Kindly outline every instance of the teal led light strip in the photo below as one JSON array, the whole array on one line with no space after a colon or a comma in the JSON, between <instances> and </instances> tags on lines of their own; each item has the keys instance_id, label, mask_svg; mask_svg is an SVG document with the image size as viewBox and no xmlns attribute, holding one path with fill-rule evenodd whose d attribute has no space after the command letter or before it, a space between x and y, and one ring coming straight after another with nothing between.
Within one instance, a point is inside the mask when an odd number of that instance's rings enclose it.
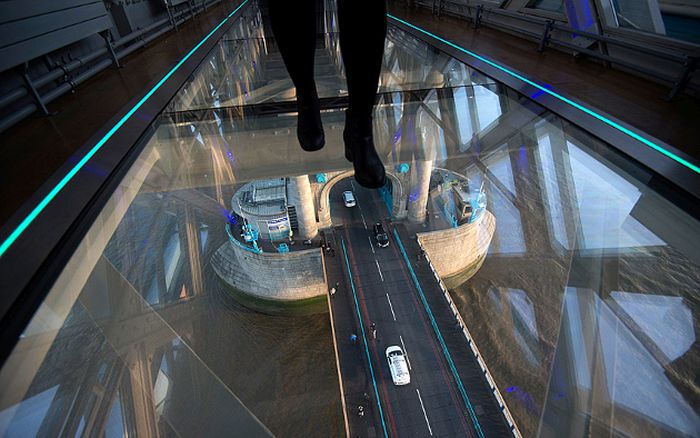
<instances>
[{"instance_id":1,"label":"teal led light strip","mask_svg":"<svg viewBox=\"0 0 700 438\"><path fill-rule=\"evenodd\" d=\"M360 325L362 338L369 367L378 408L384 435L385 438L388 438L388 433L383 414L381 403L371 359L363 324L353 279L348 259L346 247L344 241L341 236L341 243L351 287L353 294L354 302Z\"/></svg>"},{"instance_id":2,"label":"teal led light strip","mask_svg":"<svg viewBox=\"0 0 700 438\"><path fill-rule=\"evenodd\" d=\"M566 103L629 136L649 147L657 151L699 174L700 174L700 167L669 151L614 121L609 119L582 105L528 79L519 74L500 65L484 57L451 42L423 29L390 14L387 14L388 17L407 26L446 44L516 78L561 101Z\"/></svg>"},{"instance_id":3,"label":"teal led light strip","mask_svg":"<svg viewBox=\"0 0 700 438\"><path fill-rule=\"evenodd\" d=\"M468 411L478 435L481 438L485 437L484 433L462 382L447 346L442 336L436 321L415 273L412 267L407 254L397 231L395 227L393 231L397 242L405 262L409 269L415 286L418 291L423 305L429 317L432 326L437 338L441 345L443 354L446 359Z\"/></svg>"},{"instance_id":4,"label":"teal led light strip","mask_svg":"<svg viewBox=\"0 0 700 438\"><path fill-rule=\"evenodd\" d=\"M178 62L151 90L120 119L58 183L0 245L0 257L2 257L7 250L46 207L68 183L134 113L192 56L192 54L197 50L220 28L239 10L250 0L245 0L215 27Z\"/></svg>"}]
</instances>

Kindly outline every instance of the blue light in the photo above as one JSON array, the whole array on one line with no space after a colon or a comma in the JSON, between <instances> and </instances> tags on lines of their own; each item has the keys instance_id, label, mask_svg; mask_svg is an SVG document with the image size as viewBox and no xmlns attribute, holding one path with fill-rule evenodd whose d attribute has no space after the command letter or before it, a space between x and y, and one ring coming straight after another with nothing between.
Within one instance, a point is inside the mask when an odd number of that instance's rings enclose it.
<instances>
[{"instance_id":1,"label":"blue light","mask_svg":"<svg viewBox=\"0 0 700 438\"><path fill-rule=\"evenodd\" d=\"M534 100L540 96L544 94L544 92L540 90L539 90L535 92L529 97L532 98ZM552 88L550 84L544 84L543 87L550 90Z\"/></svg>"},{"instance_id":2,"label":"blue light","mask_svg":"<svg viewBox=\"0 0 700 438\"><path fill-rule=\"evenodd\" d=\"M388 17L407 26L446 44L475 58L534 87L551 96L597 119L611 127L632 138L657 151L697 173L700 174L700 168L670 151L669 151L623 126L591 110L576 102L548 89L543 86L480 55L451 42L423 29L390 14L387 14Z\"/></svg>"},{"instance_id":3,"label":"blue light","mask_svg":"<svg viewBox=\"0 0 700 438\"><path fill-rule=\"evenodd\" d=\"M69 182L102 147L126 121L140 109L143 105L191 56L197 50L240 9L249 1L245 0L215 27L196 45L136 104L113 126L63 178L59 182L39 203L12 232L3 242L0 246L0 257L2 257L9 248L25 230Z\"/></svg>"}]
</instances>

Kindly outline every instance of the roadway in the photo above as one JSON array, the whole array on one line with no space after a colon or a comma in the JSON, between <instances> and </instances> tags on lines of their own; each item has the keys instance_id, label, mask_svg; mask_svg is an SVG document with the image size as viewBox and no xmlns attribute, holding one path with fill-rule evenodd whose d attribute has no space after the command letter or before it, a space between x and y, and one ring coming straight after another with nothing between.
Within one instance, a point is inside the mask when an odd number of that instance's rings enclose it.
<instances>
[{"instance_id":1,"label":"roadway","mask_svg":"<svg viewBox=\"0 0 700 438\"><path fill-rule=\"evenodd\" d=\"M381 416L375 409L371 415L380 422L376 426L377 436L382 436L385 429L388 436L480 437L443 348L422 302L391 225L387 222L388 210L376 191L364 190L355 185L350 178L337 183L331 192L331 211L335 230L329 240L336 249L337 256L331 265L337 269L342 266L347 281L332 302L336 322L337 340L346 349L340 353L341 371L346 365L343 359L349 360L347 341L348 312L360 313L352 318L360 338L360 345L353 346L361 353L364 348L362 340L363 330L367 338L366 356L364 360L365 372L369 377L363 385L375 404L377 395L381 401ZM390 345L399 345L407 355L412 383L405 386L393 386L384 351ZM372 236L372 224L382 222L390 238L390 245L386 248L378 248ZM347 209L342 203L341 192L352 189L357 199L357 207ZM377 340L372 339L369 328L371 321L377 325ZM351 436L361 435L357 430L360 425L354 425L351 417ZM347 386L354 386L349 377L347 382L343 371L343 379ZM350 416L356 415L355 408L350 406ZM353 280L347 277L348 266ZM347 404L356 404L357 395L354 399ZM372 373L376 383L372 384Z\"/></svg>"}]
</instances>

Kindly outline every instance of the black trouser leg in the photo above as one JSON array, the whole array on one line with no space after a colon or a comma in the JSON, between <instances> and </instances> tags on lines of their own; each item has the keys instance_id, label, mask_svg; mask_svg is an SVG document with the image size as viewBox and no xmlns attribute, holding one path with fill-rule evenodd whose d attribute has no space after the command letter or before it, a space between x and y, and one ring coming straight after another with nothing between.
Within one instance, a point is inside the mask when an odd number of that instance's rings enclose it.
<instances>
[{"instance_id":1,"label":"black trouser leg","mask_svg":"<svg viewBox=\"0 0 700 438\"><path fill-rule=\"evenodd\" d=\"M347 78L349 101L348 112L354 120L364 128L370 127L372 111L375 101L383 55L387 27L386 6L385 0L338 0L338 14L341 50Z\"/></svg>"},{"instance_id":2,"label":"black trouser leg","mask_svg":"<svg viewBox=\"0 0 700 438\"><path fill-rule=\"evenodd\" d=\"M384 166L374 147L372 132L372 113L375 101L383 55L387 26L385 0L338 0L338 15L341 50L348 85L349 105L346 114L346 122L343 136L345 144L345 155L348 160L352 161L355 173L355 180L361 185L368 188L378 188L385 184L385 171Z\"/></svg>"},{"instance_id":3,"label":"black trouser leg","mask_svg":"<svg viewBox=\"0 0 700 438\"><path fill-rule=\"evenodd\" d=\"M314 78L314 58L316 39L316 0L269 0L270 22L277 46L278 46L285 65L297 91L298 98L305 100L315 93Z\"/></svg>"},{"instance_id":4,"label":"black trouser leg","mask_svg":"<svg viewBox=\"0 0 700 438\"><path fill-rule=\"evenodd\" d=\"M285 65L295 87L298 107L297 134L301 147L307 151L315 151L321 149L325 143L324 135L320 115L320 106L314 80L314 61L316 38L316 0L269 0L270 24Z\"/></svg>"}]
</instances>

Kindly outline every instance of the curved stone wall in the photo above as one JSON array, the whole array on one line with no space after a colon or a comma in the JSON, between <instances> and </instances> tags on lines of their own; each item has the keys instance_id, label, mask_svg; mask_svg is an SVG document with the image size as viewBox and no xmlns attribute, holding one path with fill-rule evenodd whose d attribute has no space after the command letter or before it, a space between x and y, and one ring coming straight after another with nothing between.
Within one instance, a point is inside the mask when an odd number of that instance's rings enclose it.
<instances>
[{"instance_id":1,"label":"curved stone wall","mask_svg":"<svg viewBox=\"0 0 700 438\"><path fill-rule=\"evenodd\" d=\"M328 228L332 226L329 197L332 187L342 179L350 177L354 175L354 170L350 170L336 174L325 183L321 189L319 199L319 209L318 213L319 223L319 228ZM405 194L403 191L403 185L400 179L391 172L387 171L387 176L392 182L392 219L402 219L406 217L407 212L403 206L405 198Z\"/></svg>"},{"instance_id":2,"label":"curved stone wall","mask_svg":"<svg viewBox=\"0 0 700 438\"><path fill-rule=\"evenodd\" d=\"M418 241L429 257L440 278L446 278L459 275L460 279L464 281L474 275L483 263L494 233L496 224L495 217L486 209L483 214L473 223L460 225L459 227L421 233L417 233Z\"/></svg>"},{"instance_id":3,"label":"curved stone wall","mask_svg":"<svg viewBox=\"0 0 700 438\"><path fill-rule=\"evenodd\" d=\"M261 300L280 302L290 302L317 298L326 294L328 289L325 274L323 256L320 248L316 248L285 253L255 253L247 250L229 241L223 244L212 257L212 266L219 277L227 284L236 290L243 292Z\"/></svg>"}]
</instances>

